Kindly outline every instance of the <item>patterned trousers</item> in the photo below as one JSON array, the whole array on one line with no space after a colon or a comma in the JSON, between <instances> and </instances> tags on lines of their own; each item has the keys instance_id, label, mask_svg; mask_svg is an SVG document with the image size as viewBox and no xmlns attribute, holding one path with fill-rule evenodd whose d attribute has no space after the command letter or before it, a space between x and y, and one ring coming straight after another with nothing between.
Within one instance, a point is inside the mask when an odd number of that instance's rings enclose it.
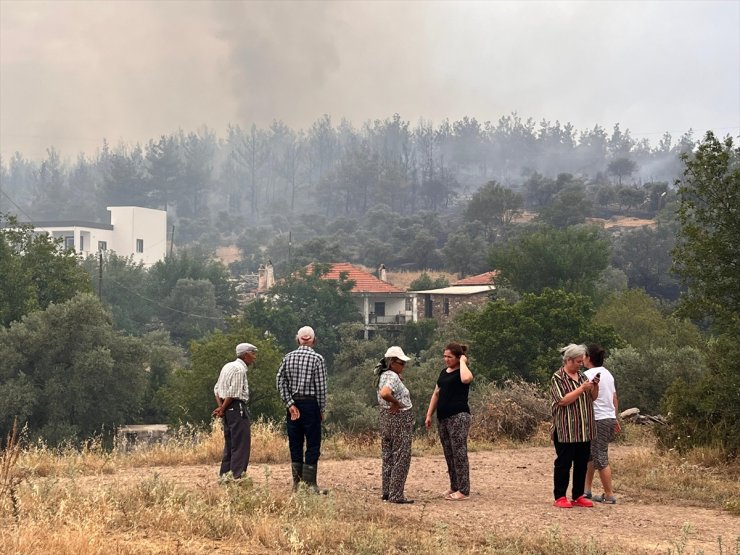
<instances>
[{"instance_id":1,"label":"patterned trousers","mask_svg":"<svg viewBox=\"0 0 740 555\"><path fill-rule=\"evenodd\" d=\"M413 410L401 411L393 415L388 409L380 408L380 426L382 461L382 494L391 501L397 501L404 498L404 489L410 466L412 437L414 422Z\"/></svg>"},{"instance_id":2,"label":"patterned trousers","mask_svg":"<svg viewBox=\"0 0 740 555\"><path fill-rule=\"evenodd\" d=\"M472 416L468 413L459 413L438 421L438 430L446 461L450 480L450 490L458 491L466 496L470 494L469 466L467 448L467 440Z\"/></svg>"}]
</instances>

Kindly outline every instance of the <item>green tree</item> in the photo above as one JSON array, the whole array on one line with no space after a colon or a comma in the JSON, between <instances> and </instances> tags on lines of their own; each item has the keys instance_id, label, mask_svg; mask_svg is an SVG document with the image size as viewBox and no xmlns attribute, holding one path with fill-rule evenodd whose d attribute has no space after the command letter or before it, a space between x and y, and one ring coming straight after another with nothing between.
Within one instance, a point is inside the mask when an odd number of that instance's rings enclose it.
<instances>
[{"instance_id":1,"label":"green tree","mask_svg":"<svg viewBox=\"0 0 740 555\"><path fill-rule=\"evenodd\" d=\"M636 171L637 165L634 161L625 157L621 157L614 160L608 164L607 171L611 174L617 176L619 185L622 186L622 177L629 177Z\"/></svg>"},{"instance_id":2,"label":"green tree","mask_svg":"<svg viewBox=\"0 0 740 555\"><path fill-rule=\"evenodd\" d=\"M20 425L27 424L32 434L55 444L69 438L82 439L105 430L109 432L116 426L135 421L139 414L147 381L145 373L146 349L140 339L125 336L113 329L111 315L96 298L89 294L81 294L66 302L51 305L45 310L31 313L22 321L8 328L0 328L0 391L0 431L4 435L14 417L18 416Z\"/></svg>"},{"instance_id":3,"label":"green tree","mask_svg":"<svg viewBox=\"0 0 740 555\"><path fill-rule=\"evenodd\" d=\"M721 142L710 131L693 155L685 154L682 158L686 166L683 179L679 181L679 240L673 252L675 268L689 289L682 299L683 312L692 316L709 316L716 320L721 329L740 329L740 219L740 147L735 147L730 136Z\"/></svg>"},{"instance_id":4,"label":"green tree","mask_svg":"<svg viewBox=\"0 0 740 555\"><path fill-rule=\"evenodd\" d=\"M586 217L590 215L592 210L591 202L587 197L585 193L585 189L581 183L577 183L567 185L555 195L553 201L541 210L536 219L538 221L557 228L561 229L576 225L585 223Z\"/></svg>"},{"instance_id":5,"label":"green tree","mask_svg":"<svg viewBox=\"0 0 740 555\"><path fill-rule=\"evenodd\" d=\"M622 270L627 275L629 286L633 288L643 288L650 295L670 300L677 300L680 292L680 285L675 275L671 272L672 260L670 253L674 246L676 237L674 226L666 225L661 225L654 229L646 226L626 232L616 239L613 250L612 259L614 266Z\"/></svg>"},{"instance_id":6,"label":"green tree","mask_svg":"<svg viewBox=\"0 0 740 555\"><path fill-rule=\"evenodd\" d=\"M172 343L169 333L165 330L158 330L147 333L141 340L147 351L147 365L145 369L147 378L147 384L143 399L143 406L140 418L143 423L162 423L168 420L168 412L164 393L176 369L185 367L187 362L186 353L181 347Z\"/></svg>"},{"instance_id":7,"label":"green tree","mask_svg":"<svg viewBox=\"0 0 740 555\"><path fill-rule=\"evenodd\" d=\"M740 387L740 275L738 271L738 238L740 234L740 148L735 147L730 136L721 142L709 131L695 153L682 156L686 168L683 179L679 182L679 240L673 254L676 269L688 286L688 292L681 300L681 313L696 317L707 317L711 319L713 336L709 344L712 355L709 359L710 372L693 382L675 383L664 399L666 409L671 411L672 428L664 433L664 440L682 449L701 444L718 445L730 458L740 453L740 433L737 425L740 415L740 404L737 400Z\"/></svg>"},{"instance_id":8,"label":"green tree","mask_svg":"<svg viewBox=\"0 0 740 555\"><path fill-rule=\"evenodd\" d=\"M521 214L523 199L520 195L494 181L490 181L471 197L466 210L466 219L480 221L484 226L487 241L492 241L497 231L505 236L507 230L511 225L514 218Z\"/></svg>"},{"instance_id":9,"label":"green tree","mask_svg":"<svg viewBox=\"0 0 740 555\"><path fill-rule=\"evenodd\" d=\"M519 291L538 293L546 288L561 289L572 292L591 294L594 288L594 284L608 264L609 254L609 242L600 228L575 226L562 229L544 227L527 232L503 245L493 247L490 252L489 265L500 272L501 277Z\"/></svg>"},{"instance_id":10,"label":"green tree","mask_svg":"<svg viewBox=\"0 0 740 555\"><path fill-rule=\"evenodd\" d=\"M689 382L694 383L699 376L704 376L708 371L706 357L699 349L686 346L667 348L661 347L639 350L631 346L614 349L604 364L614 375L620 403L620 410L636 407L643 413L655 415L661 413L661 400L675 381L679 380L683 383Z\"/></svg>"},{"instance_id":11,"label":"green tree","mask_svg":"<svg viewBox=\"0 0 740 555\"><path fill-rule=\"evenodd\" d=\"M652 348L663 348L674 349L684 346L690 346L694 348L703 348L705 341L700 332L691 322L662 314L653 298L640 289L631 289L621 294L615 295L604 303L597 311L594 317L594 322L603 325L611 325L620 336L630 345L642 351Z\"/></svg>"},{"instance_id":12,"label":"green tree","mask_svg":"<svg viewBox=\"0 0 740 555\"><path fill-rule=\"evenodd\" d=\"M150 330L152 326L152 320L156 312L156 306L148 296L149 275L142 262L134 262L132 257L119 256L110 251L103 254L101 267L101 259L96 256L90 256L85 259L83 266L89 273L91 277L93 290L100 293L100 298L109 305L112 312L116 328L123 330L131 334L140 335Z\"/></svg>"},{"instance_id":13,"label":"green tree","mask_svg":"<svg viewBox=\"0 0 740 555\"><path fill-rule=\"evenodd\" d=\"M235 289L227 269L223 264L213 259L212 253L198 247L181 249L175 256L168 256L162 261L156 262L149 270L149 290L148 297L154 299L164 299L169 296L180 279L207 280L213 284L215 290L216 306L227 314L233 314L236 310L238 305Z\"/></svg>"},{"instance_id":14,"label":"green tree","mask_svg":"<svg viewBox=\"0 0 740 555\"><path fill-rule=\"evenodd\" d=\"M485 270L486 263L485 258L485 245L482 240L476 237L471 237L464 233L455 233L450 234L447 241L442 249L442 253L445 267L451 271L458 273L461 278L467 275L476 274Z\"/></svg>"},{"instance_id":15,"label":"green tree","mask_svg":"<svg viewBox=\"0 0 740 555\"><path fill-rule=\"evenodd\" d=\"M262 417L276 420L284 414L284 408L277 392L275 384L275 378L282 356L278 347L272 339L264 337L260 330L236 321L227 333L219 331L191 343L192 362L190 366L177 369L162 393L163 400L168 409L169 419L172 423L179 424L187 422L202 424L211 420L211 414L215 406L213 389L223 365L235 359L235 345L247 341L255 345L258 349L257 359L248 372L248 380L250 393L249 406L250 413L253 419Z\"/></svg>"},{"instance_id":16,"label":"green tree","mask_svg":"<svg viewBox=\"0 0 740 555\"><path fill-rule=\"evenodd\" d=\"M243 321L267 332L276 338L283 350L292 350L296 347L295 334L302 325L310 325L315 329L317 337L317 350L331 363L338 352L340 344L338 326L344 322L360 321L360 314L350 294L354 283L343 276L336 280L324 278L330 267L326 264L314 264L308 269L303 269L282 279L270 290L269 295L261 297L245 306Z\"/></svg>"},{"instance_id":17,"label":"green tree","mask_svg":"<svg viewBox=\"0 0 740 555\"><path fill-rule=\"evenodd\" d=\"M162 319L174 340L182 345L186 345L188 341L202 337L209 332L223 327L224 322L222 313L216 305L215 287L209 280L179 279L170 293L163 301L163 307L160 312Z\"/></svg>"},{"instance_id":18,"label":"green tree","mask_svg":"<svg viewBox=\"0 0 740 555\"><path fill-rule=\"evenodd\" d=\"M449 286L449 281L444 276L440 276L433 280L428 273L422 272L419 276L409 284L408 291L419 291L440 288Z\"/></svg>"},{"instance_id":19,"label":"green tree","mask_svg":"<svg viewBox=\"0 0 740 555\"><path fill-rule=\"evenodd\" d=\"M740 341L736 338L724 333L709 343L711 354L707 361L707 371L685 374L673 382L663 398L663 408L666 414L670 414L670 426L659 429L659 436L666 446L682 451L697 445L707 445L719 447L728 458L736 458L740 452L740 404L737 399L740 388L740 373L737 368L740 357Z\"/></svg>"},{"instance_id":20,"label":"green tree","mask_svg":"<svg viewBox=\"0 0 740 555\"><path fill-rule=\"evenodd\" d=\"M284 414L284 408L275 387L275 376L282 357L278 347L272 339L266 338L255 328L236 322L227 333L218 331L200 340L191 342L192 363L189 367L176 370L164 392L163 397L168 408L170 421L174 423L204 423L210 421L212 411L215 406L213 389L223 365L235 359L234 347L239 343L247 341L258 347L257 360L248 373L248 379L250 392L249 409L253 419L261 417L275 420Z\"/></svg>"},{"instance_id":21,"label":"green tree","mask_svg":"<svg viewBox=\"0 0 740 555\"><path fill-rule=\"evenodd\" d=\"M524 294L518 302L511 304L501 301L490 302L481 311L463 314L460 321L469 332L478 372L483 377L494 380L518 377L531 381L545 381L561 365L558 348L572 342L580 343L597 342L608 348L619 346L623 343L611 327L592 323L593 305L588 297L559 290L545 289L541 294Z\"/></svg>"},{"instance_id":22,"label":"green tree","mask_svg":"<svg viewBox=\"0 0 740 555\"><path fill-rule=\"evenodd\" d=\"M90 280L86 271L79 266L74 251L62 249L61 239L52 239L45 233L36 233L32 226L18 223L17 219L10 215L0 214L0 300L0 324L6 326L32 311L45 309L52 303L59 303L70 299L80 292L90 292Z\"/></svg>"}]
</instances>

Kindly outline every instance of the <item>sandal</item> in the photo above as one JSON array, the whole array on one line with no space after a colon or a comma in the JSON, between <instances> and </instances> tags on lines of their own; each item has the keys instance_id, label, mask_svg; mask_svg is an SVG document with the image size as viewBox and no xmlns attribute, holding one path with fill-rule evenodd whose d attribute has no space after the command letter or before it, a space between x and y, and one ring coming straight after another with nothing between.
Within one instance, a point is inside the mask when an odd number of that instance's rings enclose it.
<instances>
[{"instance_id":1,"label":"sandal","mask_svg":"<svg viewBox=\"0 0 740 555\"><path fill-rule=\"evenodd\" d=\"M598 502L606 504L616 504L617 502L616 497L614 496L598 495L592 497L593 502Z\"/></svg>"},{"instance_id":2,"label":"sandal","mask_svg":"<svg viewBox=\"0 0 740 555\"><path fill-rule=\"evenodd\" d=\"M445 497L446 500L459 501L463 501L469 499L469 496L463 494L458 491L457 491L450 494Z\"/></svg>"}]
</instances>

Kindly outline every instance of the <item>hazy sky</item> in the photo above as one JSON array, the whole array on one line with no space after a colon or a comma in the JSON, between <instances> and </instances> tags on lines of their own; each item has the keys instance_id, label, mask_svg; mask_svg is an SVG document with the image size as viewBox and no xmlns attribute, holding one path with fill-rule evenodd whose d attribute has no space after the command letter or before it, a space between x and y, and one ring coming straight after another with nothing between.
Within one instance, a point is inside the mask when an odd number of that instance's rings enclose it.
<instances>
[{"instance_id":1,"label":"hazy sky","mask_svg":"<svg viewBox=\"0 0 740 555\"><path fill-rule=\"evenodd\" d=\"M38 160L52 144L66 157L94 153L105 137L111 144L145 142L180 128L188 132L205 125L224 137L227 124L264 125L278 117L292 127L305 128L326 112L337 124L344 116L358 127L368 119L385 118L397 113L414 124L421 118L435 122L466 116L493 121L516 110L522 116L572 123L580 130L599 124L610 130L617 121L638 139L646 137L654 143L668 130L676 138L692 127L698 136L708 129L737 136L740 132L740 0L579 2L498 1L478 2L372 1L297 2L181 1L66 1L0 0L0 152L5 162L15 150Z\"/></svg>"}]
</instances>

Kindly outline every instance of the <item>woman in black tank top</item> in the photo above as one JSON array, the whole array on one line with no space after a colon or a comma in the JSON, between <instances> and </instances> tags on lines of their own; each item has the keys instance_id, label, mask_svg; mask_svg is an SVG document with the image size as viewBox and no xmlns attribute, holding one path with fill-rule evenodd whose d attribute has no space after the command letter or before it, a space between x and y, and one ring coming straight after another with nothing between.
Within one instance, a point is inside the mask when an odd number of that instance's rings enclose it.
<instances>
[{"instance_id":1,"label":"woman in black tank top","mask_svg":"<svg viewBox=\"0 0 740 555\"><path fill-rule=\"evenodd\" d=\"M467 365L466 346L451 342L445 349L444 356L446 368L441 372L430 401L425 421L426 428L431 428L433 413L437 411L438 430L446 460L450 482L450 487L443 495L446 500L467 500L470 493L469 466L467 452L467 441L471 418L468 400L469 388L474 376Z\"/></svg>"}]
</instances>

